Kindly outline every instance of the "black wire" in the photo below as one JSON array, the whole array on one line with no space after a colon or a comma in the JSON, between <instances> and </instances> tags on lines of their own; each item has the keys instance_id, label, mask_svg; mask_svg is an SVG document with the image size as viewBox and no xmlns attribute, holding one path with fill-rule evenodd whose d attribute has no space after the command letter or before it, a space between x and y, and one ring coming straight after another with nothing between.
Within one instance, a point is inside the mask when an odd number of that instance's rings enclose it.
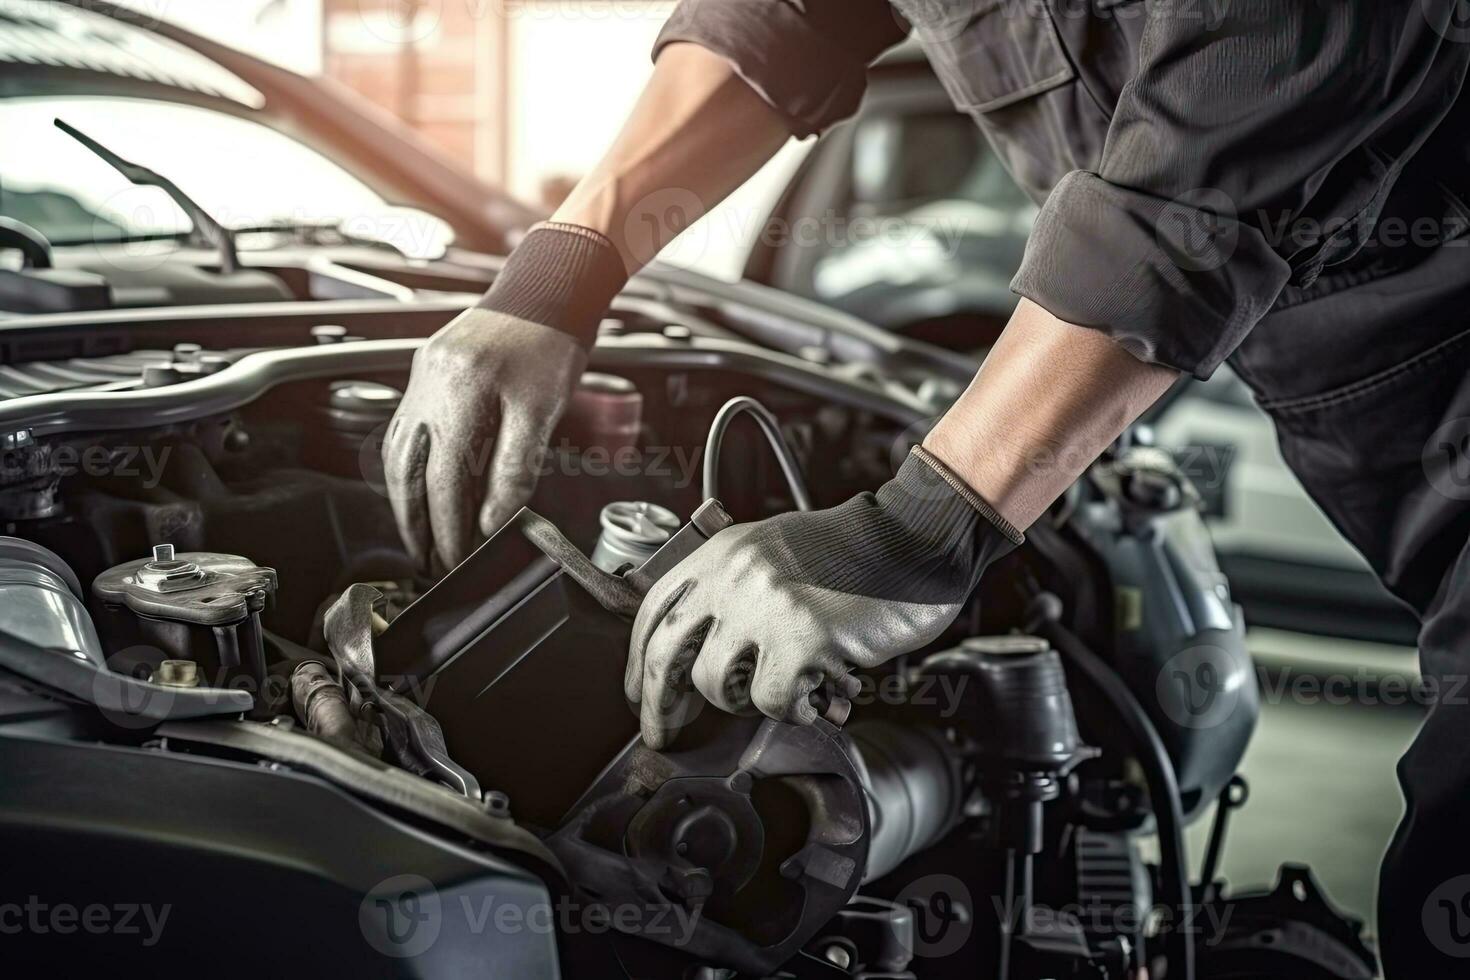
<instances>
[{"instance_id":1,"label":"black wire","mask_svg":"<svg viewBox=\"0 0 1470 980\"><path fill-rule=\"evenodd\" d=\"M1162 892L1167 906L1179 914L1166 937L1171 979L1177 966L1179 980L1194 980L1193 906L1186 859L1183 810L1175 769L1156 728L1123 680L1075 635L1052 616L1043 617L1041 631L1064 658L1080 669L1109 701L1132 736L1154 806L1160 839Z\"/></svg>"},{"instance_id":2,"label":"black wire","mask_svg":"<svg viewBox=\"0 0 1470 980\"><path fill-rule=\"evenodd\" d=\"M740 396L727 401L717 413L711 424L705 450L703 469L703 494L705 499L718 499L718 470L724 435L730 424L740 413L747 413L756 421L770 444L785 477L797 509L801 511L811 511L813 505L798 464L773 414L755 398Z\"/></svg>"}]
</instances>

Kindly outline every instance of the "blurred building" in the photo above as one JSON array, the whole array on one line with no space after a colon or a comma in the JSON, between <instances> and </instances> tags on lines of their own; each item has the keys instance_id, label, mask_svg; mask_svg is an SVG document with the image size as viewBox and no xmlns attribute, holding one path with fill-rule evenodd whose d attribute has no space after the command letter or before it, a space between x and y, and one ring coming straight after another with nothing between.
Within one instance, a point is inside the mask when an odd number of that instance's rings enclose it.
<instances>
[{"instance_id":1,"label":"blurred building","mask_svg":"<svg viewBox=\"0 0 1470 980\"><path fill-rule=\"evenodd\" d=\"M674 0L230 0L113 0L155 18L168 20L204 36L309 75L324 75L354 90L409 125L448 156L525 201L551 208L608 145L651 71L651 44L675 5ZM681 236L663 256L727 279L740 276L751 239L800 162L808 144L793 144L689 235Z\"/></svg>"},{"instance_id":2,"label":"blurred building","mask_svg":"<svg viewBox=\"0 0 1470 980\"><path fill-rule=\"evenodd\" d=\"M654 36L674 4L641 0L323 0L323 71L392 112L481 176L502 185L524 199L535 200L583 172L613 133L650 71L649 53Z\"/></svg>"}]
</instances>

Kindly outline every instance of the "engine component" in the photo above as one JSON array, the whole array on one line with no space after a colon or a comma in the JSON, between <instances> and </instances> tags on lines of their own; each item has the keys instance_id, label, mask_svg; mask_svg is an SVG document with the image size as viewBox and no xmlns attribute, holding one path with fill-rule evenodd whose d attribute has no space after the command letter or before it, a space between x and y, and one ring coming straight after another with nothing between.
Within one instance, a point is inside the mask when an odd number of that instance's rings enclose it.
<instances>
[{"instance_id":1,"label":"engine component","mask_svg":"<svg viewBox=\"0 0 1470 980\"><path fill-rule=\"evenodd\" d=\"M237 713L249 708L253 699L244 691L175 686L153 683L109 670L93 623L82 601L82 588L73 571L59 556L40 546L16 538L0 536L0 606L6 614L0 625L0 666L35 682L52 687L100 708L115 722L126 724Z\"/></svg>"},{"instance_id":2,"label":"engine component","mask_svg":"<svg viewBox=\"0 0 1470 980\"><path fill-rule=\"evenodd\" d=\"M921 672L959 674L977 681L976 704L986 724L978 736L976 754L982 773L982 787L995 809L988 829L991 843L1005 851L1007 863L997 978L1009 980L1013 939L1020 938L1031 947L1055 952L1073 950L1080 959L1091 958L1091 949L1076 940L1076 924L1057 917L1040 934L1027 929L1033 902L1033 858L1043 850L1045 805L1060 797L1065 778L1081 762L1099 753L1082 743L1061 660L1042 637L1004 636L971 639L959 650L934 654L923 661Z\"/></svg>"},{"instance_id":3,"label":"engine component","mask_svg":"<svg viewBox=\"0 0 1470 980\"><path fill-rule=\"evenodd\" d=\"M908 980L914 976L906 971L915 953L915 924L913 910L901 904L868 897L859 896L840 912L834 921L835 933L820 938L808 948L817 951L823 960L855 976L889 980Z\"/></svg>"},{"instance_id":4,"label":"engine component","mask_svg":"<svg viewBox=\"0 0 1470 980\"><path fill-rule=\"evenodd\" d=\"M58 494L59 480L52 464L52 451L50 445L36 440L31 429L21 429L9 432L0 432L0 521L30 520L51 516L61 509Z\"/></svg>"},{"instance_id":5,"label":"engine component","mask_svg":"<svg viewBox=\"0 0 1470 980\"><path fill-rule=\"evenodd\" d=\"M329 389L324 414L326 425L319 430L313 428L307 435L315 437L320 453L312 454L319 457L325 469L342 476L363 477L374 486L382 486L382 443L386 428L402 399L402 394L397 388L373 382L351 380L332 383Z\"/></svg>"},{"instance_id":6,"label":"engine component","mask_svg":"<svg viewBox=\"0 0 1470 980\"><path fill-rule=\"evenodd\" d=\"M560 432L570 446L582 452L596 450L612 456L632 450L636 446L641 427L644 402L643 396L631 382L619 376L595 372L585 372L573 394L560 426Z\"/></svg>"},{"instance_id":7,"label":"engine component","mask_svg":"<svg viewBox=\"0 0 1470 980\"><path fill-rule=\"evenodd\" d=\"M382 750L382 741L374 727L360 722L351 709L347 692L325 665L317 661L304 661L293 671L291 678L292 707L307 731L339 744L360 747L376 757Z\"/></svg>"},{"instance_id":8,"label":"engine component","mask_svg":"<svg viewBox=\"0 0 1470 980\"><path fill-rule=\"evenodd\" d=\"M1363 923L1336 910L1326 897L1309 869L1301 865L1282 865L1276 886L1270 893L1234 895L1220 903L1220 908L1207 910L1201 921L1220 922L1219 931L1202 944L1199 973L1201 980L1269 980L1280 976L1309 980L1368 980L1379 975L1377 959L1362 940Z\"/></svg>"},{"instance_id":9,"label":"engine component","mask_svg":"<svg viewBox=\"0 0 1470 980\"><path fill-rule=\"evenodd\" d=\"M166 659L160 663L152 678L155 683L168 687L191 688L199 686L200 679L197 665L194 661L186 660Z\"/></svg>"},{"instance_id":10,"label":"engine component","mask_svg":"<svg viewBox=\"0 0 1470 980\"><path fill-rule=\"evenodd\" d=\"M614 572L627 565L640 566L667 542L680 527L679 518L673 512L656 504L640 502L615 502L604 507L599 518L602 530L591 557L594 564L605 571Z\"/></svg>"},{"instance_id":11,"label":"engine component","mask_svg":"<svg viewBox=\"0 0 1470 980\"><path fill-rule=\"evenodd\" d=\"M934 844L957 823L965 794L961 760L953 747L936 731L884 721L868 721L855 724L845 732L851 742L850 751L861 775L873 828L864 879L869 882L888 874L909 857Z\"/></svg>"},{"instance_id":12,"label":"engine component","mask_svg":"<svg viewBox=\"0 0 1470 980\"><path fill-rule=\"evenodd\" d=\"M1090 473L1105 498L1081 507L1072 524L1102 558L1112 579L1115 603L1115 667L1143 705L1168 750L1177 774L1186 822L1199 817L1235 773L1256 726L1260 711L1259 693L1239 607L1234 605L1200 510L1198 493L1168 454L1146 447L1132 447L1110 463L1099 464Z\"/></svg>"},{"instance_id":13,"label":"engine component","mask_svg":"<svg viewBox=\"0 0 1470 980\"><path fill-rule=\"evenodd\" d=\"M569 819L547 842L588 900L625 912L615 927L703 961L766 977L801 950L851 899L866 867L870 828L861 777L826 721L800 728L765 719L720 717L711 711L696 719L673 749L656 753L636 740L590 788ZM677 935L652 926L680 915L693 916L689 930Z\"/></svg>"},{"instance_id":14,"label":"engine component","mask_svg":"<svg viewBox=\"0 0 1470 980\"><path fill-rule=\"evenodd\" d=\"M479 784L475 777L450 757L440 725L421 705L397 693L379 686L373 638L380 620L376 608L383 596L375 587L355 583L345 591L326 613L324 627L328 644L344 678L351 683L360 703L371 704L382 718L385 740L397 762L403 767L442 782L470 799L479 800L481 796Z\"/></svg>"},{"instance_id":15,"label":"engine component","mask_svg":"<svg viewBox=\"0 0 1470 980\"><path fill-rule=\"evenodd\" d=\"M589 655L589 650L625 650L629 640L629 620L650 583L731 520L717 502L707 501L654 556L623 578L600 570L550 522L526 508L394 620L375 642L379 680L399 694L434 691L434 713L461 763L483 783L509 794L522 818L545 827L556 826L579 796L637 731L637 717L628 708L622 694L623 657ZM558 726L557 735L542 746L526 744L523 732L543 728L549 709L577 714L576 725ZM517 752L503 751L507 744L518 744Z\"/></svg>"},{"instance_id":16,"label":"engine component","mask_svg":"<svg viewBox=\"0 0 1470 980\"><path fill-rule=\"evenodd\" d=\"M203 552L175 553L172 544L155 545L152 556L115 566L99 575L93 582L93 593L109 611L132 613L131 633L164 650L164 656L150 666L156 671L161 660L180 659L205 663L205 673L218 687L233 686L240 677L247 677L255 695L255 712L265 717L274 712L267 684L267 672L260 614L278 586L274 569L259 567L242 556ZM114 625L126 626L126 618L119 614Z\"/></svg>"},{"instance_id":17,"label":"engine component","mask_svg":"<svg viewBox=\"0 0 1470 980\"><path fill-rule=\"evenodd\" d=\"M53 653L76 658L100 668L105 666L104 655L91 618L82 602L81 586L71 568L58 556L47 549L18 538L0 536L0 607L6 611L1 628L10 636Z\"/></svg>"},{"instance_id":18,"label":"engine component","mask_svg":"<svg viewBox=\"0 0 1470 980\"><path fill-rule=\"evenodd\" d=\"M988 796L998 804L991 834L996 845L1025 854L1037 854L1042 847L1042 805L1059 797L1063 780L1079 763L1098 754L1096 749L1083 745L1060 659L1043 638L1028 636L970 638L960 649L935 654L923 660L922 674L956 674L975 681L978 716L987 721L978 734L977 754Z\"/></svg>"}]
</instances>

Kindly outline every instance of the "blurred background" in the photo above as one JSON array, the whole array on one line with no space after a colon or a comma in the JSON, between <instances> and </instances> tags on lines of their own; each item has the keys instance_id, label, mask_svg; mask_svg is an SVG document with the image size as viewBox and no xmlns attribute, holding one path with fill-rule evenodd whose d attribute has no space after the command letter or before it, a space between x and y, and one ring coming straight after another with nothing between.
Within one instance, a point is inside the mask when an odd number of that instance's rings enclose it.
<instances>
[{"instance_id":1,"label":"blurred background","mask_svg":"<svg viewBox=\"0 0 1470 980\"><path fill-rule=\"evenodd\" d=\"M348 88L405 125L458 165L525 202L552 210L611 140L652 70L651 51L659 29L676 4L667 0L231 0L117 0L145 20L158 18L296 72ZM675 244L666 257L725 279L738 279L761 214L768 213L806 152L796 141L710 220L722 232Z\"/></svg>"}]
</instances>

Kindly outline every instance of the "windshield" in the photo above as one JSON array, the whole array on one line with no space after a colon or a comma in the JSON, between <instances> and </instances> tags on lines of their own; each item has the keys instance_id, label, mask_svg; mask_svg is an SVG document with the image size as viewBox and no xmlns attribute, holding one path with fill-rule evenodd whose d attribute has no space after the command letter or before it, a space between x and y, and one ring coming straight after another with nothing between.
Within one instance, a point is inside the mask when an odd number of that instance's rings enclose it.
<instances>
[{"instance_id":1,"label":"windshield","mask_svg":"<svg viewBox=\"0 0 1470 980\"><path fill-rule=\"evenodd\" d=\"M223 112L176 103L112 97L47 97L0 99L0 213L35 227L55 244L80 244L143 237L173 236L188 232L191 224L181 209L159 188L134 186L114 169L52 124L61 118L125 158L169 177L210 214L230 229L279 224L333 225L387 207L383 198L340 166L303 144L267 126Z\"/></svg>"}]
</instances>

